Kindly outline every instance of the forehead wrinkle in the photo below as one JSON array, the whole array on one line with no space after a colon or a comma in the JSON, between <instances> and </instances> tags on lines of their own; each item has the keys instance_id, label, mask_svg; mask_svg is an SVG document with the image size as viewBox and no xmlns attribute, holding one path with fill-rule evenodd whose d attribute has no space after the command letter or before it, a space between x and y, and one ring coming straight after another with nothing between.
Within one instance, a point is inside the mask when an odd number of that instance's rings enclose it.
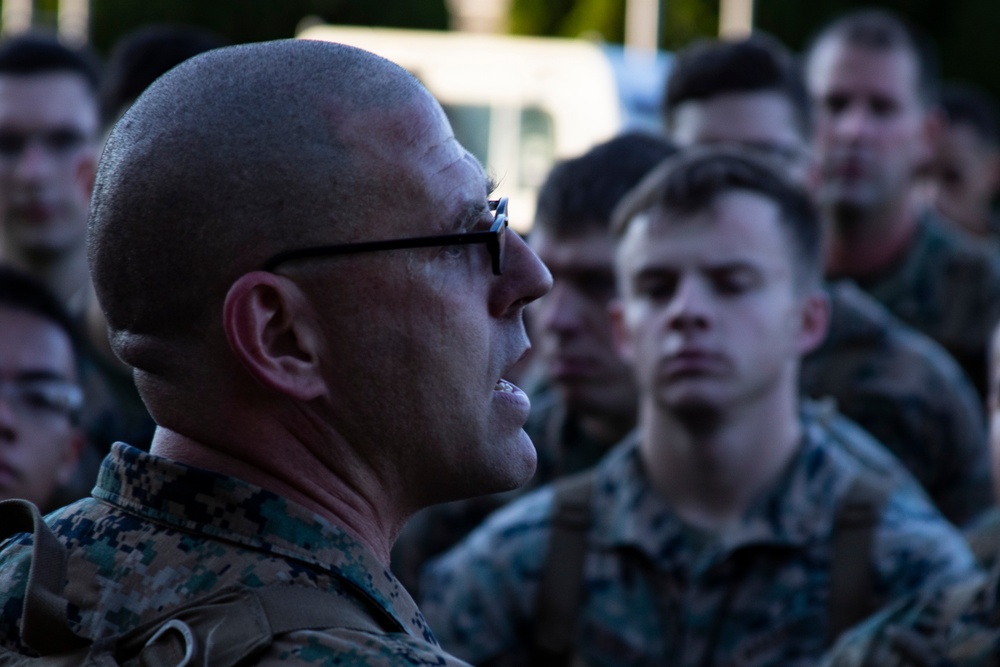
<instances>
[{"instance_id":1,"label":"forehead wrinkle","mask_svg":"<svg viewBox=\"0 0 1000 667\"><path fill-rule=\"evenodd\" d=\"M432 163L440 161L442 164L433 172L433 176L438 176L464 162L470 162L477 171L481 170L478 160L462 146L454 135L450 135L434 143L430 143L420 156L429 158ZM456 148L452 157L447 154ZM437 156L442 153L444 157Z\"/></svg>"}]
</instances>

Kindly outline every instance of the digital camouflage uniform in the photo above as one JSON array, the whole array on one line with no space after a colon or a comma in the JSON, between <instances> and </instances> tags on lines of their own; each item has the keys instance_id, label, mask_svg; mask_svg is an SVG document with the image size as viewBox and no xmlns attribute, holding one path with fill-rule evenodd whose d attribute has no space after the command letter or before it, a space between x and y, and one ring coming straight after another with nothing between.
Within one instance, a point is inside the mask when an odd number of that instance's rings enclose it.
<instances>
[{"instance_id":1,"label":"digital camouflage uniform","mask_svg":"<svg viewBox=\"0 0 1000 667\"><path fill-rule=\"evenodd\" d=\"M852 419L893 452L919 481L946 517L961 525L991 505L992 495L985 418L979 397L963 372L941 347L927 337L904 325L873 299L849 282L838 282L827 287L832 307L830 328L823 345L801 361L800 386L807 396L834 398L840 412Z\"/></svg>"},{"instance_id":2,"label":"digital camouflage uniform","mask_svg":"<svg viewBox=\"0 0 1000 667\"><path fill-rule=\"evenodd\" d=\"M813 665L827 645L827 608L831 537L835 507L863 469L876 474L890 489L873 537L873 593L883 602L899 599L924 585L956 579L974 570L974 561L959 533L941 517L909 475L857 427L842 419L828 425L826 410L808 406L803 410L804 442L778 483L751 506L741 523L721 539L686 526L647 485L634 438L620 445L598 464L583 580L585 594L576 629L576 650L586 665ZM453 550L428 565L421 583L424 611L446 649L475 664L526 665L539 572L547 549L553 498L552 487L546 487L501 509ZM838 442L846 436L857 439L850 447Z\"/></svg>"},{"instance_id":3,"label":"digital camouflage uniform","mask_svg":"<svg viewBox=\"0 0 1000 667\"><path fill-rule=\"evenodd\" d=\"M956 359L984 396L987 385L987 352L991 331L1000 314L1000 260L992 247L977 246L974 242L928 211L919 217L917 234L911 247L896 265L878 275L858 281L859 285L901 319L938 342Z\"/></svg>"},{"instance_id":4,"label":"digital camouflage uniform","mask_svg":"<svg viewBox=\"0 0 1000 667\"><path fill-rule=\"evenodd\" d=\"M284 582L330 591L330 603L383 609L407 631L385 634L357 630L295 631L277 637L258 664L317 665L462 665L441 650L412 599L384 566L353 537L302 507L239 480L172 462L117 442L103 464L94 496L50 514L45 520L70 551L66 595L70 602L69 623L76 634L94 639L117 635L162 615L164 611L236 583L255 588ZM20 618L31 552L30 539L23 535L12 538L0 551L0 646L25 653L20 637Z\"/></svg>"},{"instance_id":5,"label":"digital camouflage uniform","mask_svg":"<svg viewBox=\"0 0 1000 667\"><path fill-rule=\"evenodd\" d=\"M890 607L844 635L821 663L821 667L1000 667L1000 570L994 568L989 575L978 575L961 582L917 594Z\"/></svg>"}]
</instances>

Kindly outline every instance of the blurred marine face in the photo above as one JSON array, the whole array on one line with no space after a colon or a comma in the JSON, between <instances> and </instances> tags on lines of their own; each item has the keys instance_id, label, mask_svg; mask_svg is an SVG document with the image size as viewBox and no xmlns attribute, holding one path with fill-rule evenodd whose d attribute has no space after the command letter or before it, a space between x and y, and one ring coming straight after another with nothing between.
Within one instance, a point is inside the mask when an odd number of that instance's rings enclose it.
<instances>
[{"instance_id":1,"label":"blurred marine face","mask_svg":"<svg viewBox=\"0 0 1000 667\"><path fill-rule=\"evenodd\" d=\"M992 200L1000 185L1000 149L983 140L972 126L965 124L953 124L944 130L938 145L933 165L934 205L945 217L975 233L984 233L983 224L988 222Z\"/></svg>"},{"instance_id":2,"label":"blurred marine face","mask_svg":"<svg viewBox=\"0 0 1000 667\"><path fill-rule=\"evenodd\" d=\"M0 499L19 498L27 499L44 508L54 490L69 480L79 455L81 437L72 422L66 401L69 394L77 389L73 351L68 337L57 325L33 314L0 306Z\"/></svg>"},{"instance_id":3,"label":"blurred marine face","mask_svg":"<svg viewBox=\"0 0 1000 667\"><path fill-rule=\"evenodd\" d=\"M917 65L911 53L899 49L875 50L850 45L831 37L817 46L809 62L808 83L817 112L815 148L820 167L819 203L831 207L844 207L860 211L873 211L898 201L906 195L919 167L929 159L931 147L926 113L917 93Z\"/></svg>"},{"instance_id":4,"label":"blurred marine face","mask_svg":"<svg viewBox=\"0 0 1000 667\"><path fill-rule=\"evenodd\" d=\"M614 271L614 242L608 231L597 230L576 235L555 235L540 226L533 231L530 241L532 247L551 272L553 279L553 290L532 307L532 339L549 378L571 412L614 416L634 413L636 402L634 383L629 366L619 357L614 347L608 305L616 294Z\"/></svg>"},{"instance_id":5,"label":"blurred marine face","mask_svg":"<svg viewBox=\"0 0 1000 667\"><path fill-rule=\"evenodd\" d=\"M633 364L644 405L677 414L708 411L723 413L738 406L751 404L781 387L794 387L797 359L813 340L804 329L803 300L794 287L794 272L775 204L757 194L736 190L721 195L707 210L679 217L655 210L633 219L618 249L617 260L622 298L613 315L622 352Z\"/></svg>"},{"instance_id":6,"label":"blurred marine face","mask_svg":"<svg viewBox=\"0 0 1000 667\"><path fill-rule=\"evenodd\" d=\"M5 240L21 254L59 254L83 242L97 155L98 114L96 100L81 76L68 73L48 73L28 76L0 75L0 222L3 226Z\"/></svg>"}]
</instances>

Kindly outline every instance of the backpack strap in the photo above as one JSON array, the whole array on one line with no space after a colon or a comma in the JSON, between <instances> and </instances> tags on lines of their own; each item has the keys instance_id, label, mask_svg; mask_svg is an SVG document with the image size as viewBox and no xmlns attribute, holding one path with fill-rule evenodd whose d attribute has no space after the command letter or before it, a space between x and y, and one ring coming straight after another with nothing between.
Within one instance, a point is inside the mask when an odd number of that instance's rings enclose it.
<instances>
[{"instance_id":1,"label":"backpack strap","mask_svg":"<svg viewBox=\"0 0 1000 667\"><path fill-rule=\"evenodd\" d=\"M837 508L833 533L833 547L831 553L830 590L828 607L829 621L829 641L831 642L845 630L855 625L877 609L877 602L874 595L873 548L875 531L878 526L888 495L887 487L873 474L862 472L852 482Z\"/></svg>"},{"instance_id":2,"label":"backpack strap","mask_svg":"<svg viewBox=\"0 0 1000 667\"><path fill-rule=\"evenodd\" d=\"M142 667L171 667L190 664L220 666L243 664L269 647L275 637L291 631L342 628L379 634L406 631L386 613L373 614L352 599L342 598L335 604L336 596L324 590L293 585L275 585L252 590L241 586L229 587L170 612L166 617L153 621L122 636L114 652L122 663L137 656Z\"/></svg>"},{"instance_id":3,"label":"backpack strap","mask_svg":"<svg viewBox=\"0 0 1000 667\"><path fill-rule=\"evenodd\" d=\"M540 577L536 596L530 664L536 667L561 667L569 665L573 654L576 624L583 595L582 583L588 531L592 522L592 499L596 476L592 469L561 480L554 485L555 495L548 546Z\"/></svg>"},{"instance_id":4,"label":"backpack strap","mask_svg":"<svg viewBox=\"0 0 1000 667\"><path fill-rule=\"evenodd\" d=\"M68 603L65 596L67 550L44 521L35 505L23 500L0 501L0 540L18 533L32 533L34 541L22 615L22 640L42 656L66 656L65 665L79 664L88 647L92 647L93 664L98 664L95 655L113 655L118 662L99 662L103 664L116 664L138 659L144 667L169 667L198 664L218 666L235 665L267 648L275 636L298 630L334 628L345 628L375 633L406 631L388 612L360 600L344 597L320 589L284 584L252 589L241 586L231 586L172 609L161 616L121 635L93 642L74 633L70 628L66 614Z\"/></svg>"},{"instance_id":5,"label":"backpack strap","mask_svg":"<svg viewBox=\"0 0 1000 667\"><path fill-rule=\"evenodd\" d=\"M37 507L26 500L12 499L0 502L0 541L18 533L31 533L33 538L31 561L23 606L21 635L25 643L32 647L45 647L43 654L67 652L87 646L90 642L74 633L70 628L66 615L66 601L63 592L66 579L67 551L43 519Z\"/></svg>"}]
</instances>

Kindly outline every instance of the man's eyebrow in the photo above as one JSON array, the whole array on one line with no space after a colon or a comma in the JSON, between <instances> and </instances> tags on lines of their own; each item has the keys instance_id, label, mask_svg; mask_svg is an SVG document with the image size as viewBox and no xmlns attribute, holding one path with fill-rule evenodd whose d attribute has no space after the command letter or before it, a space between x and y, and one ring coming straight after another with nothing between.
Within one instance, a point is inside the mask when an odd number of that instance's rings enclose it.
<instances>
[{"instance_id":1,"label":"man's eyebrow","mask_svg":"<svg viewBox=\"0 0 1000 667\"><path fill-rule=\"evenodd\" d=\"M753 262L743 258L735 257L712 262L707 262L696 270L701 273L717 273L722 272L745 271L761 272L760 267ZM659 277L665 275L678 273L681 269L673 265L661 264L651 264L640 268L634 274L634 278L645 277Z\"/></svg>"},{"instance_id":2,"label":"man's eyebrow","mask_svg":"<svg viewBox=\"0 0 1000 667\"><path fill-rule=\"evenodd\" d=\"M462 210L454 220L452 228L456 233L468 232L473 230L484 221L485 214L488 210L487 204L482 201L470 201L465 204ZM498 184L494 179L487 177L484 182L487 198L497 188Z\"/></svg>"},{"instance_id":3,"label":"man's eyebrow","mask_svg":"<svg viewBox=\"0 0 1000 667\"><path fill-rule=\"evenodd\" d=\"M632 275L632 280L654 279L666 276L675 275L680 272L676 268L658 264L642 267Z\"/></svg>"},{"instance_id":4,"label":"man's eyebrow","mask_svg":"<svg viewBox=\"0 0 1000 667\"><path fill-rule=\"evenodd\" d=\"M53 381L68 382L73 382L71 378L59 372L47 369L26 369L17 372L14 377L15 381L24 382Z\"/></svg>"},{"instance_id":5,"label":"man's eyebrow","mask_svg":"<svg viewBox=\"0 0 1000 667\"><path fill-rule=\"evenodd\" d=\"M453 222L452 229L458 233L473 231L478 226L484 222L484 214L489 210L486 201L471 201L466 203L462 210Z\"/></svg>"}]
</instances>

